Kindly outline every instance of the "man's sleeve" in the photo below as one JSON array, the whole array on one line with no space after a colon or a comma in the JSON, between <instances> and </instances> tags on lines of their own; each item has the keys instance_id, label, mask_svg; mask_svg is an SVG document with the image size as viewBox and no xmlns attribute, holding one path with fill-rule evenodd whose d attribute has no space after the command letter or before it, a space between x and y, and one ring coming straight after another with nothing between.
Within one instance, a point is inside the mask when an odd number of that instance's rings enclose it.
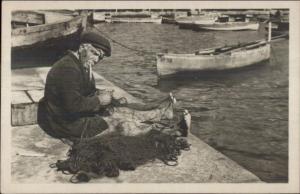
<instances>
[{"instance_id":1,"label":"man's sleeve","mask_svg":"<svg viewBox=\"0 0 300 194\"><path fill-rule=\"evenodd\" d=\"M80 72L75 69L70 68L66 68L63 70L63 74L60 79L61 81L61 89L60 89L65 110L66 110L73 113L86 112L95 112L99 110L100 106L100 102L97 96L90 96L86 97L81 95L80 92L80 79L81 77Z\"/></svg>"}]
</instances>

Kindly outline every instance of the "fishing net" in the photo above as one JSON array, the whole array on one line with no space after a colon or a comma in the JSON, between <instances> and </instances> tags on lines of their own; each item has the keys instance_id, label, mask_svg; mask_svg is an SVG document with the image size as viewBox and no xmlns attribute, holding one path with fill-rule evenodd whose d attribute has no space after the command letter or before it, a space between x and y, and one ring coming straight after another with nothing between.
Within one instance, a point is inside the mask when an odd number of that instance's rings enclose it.
<instances>
[{"instance_id":1,"label":"fishing net","mask_svg":"<svg viewBox=\"0 0 300 194\"><path fill-rule=\"evenodd\" d=\"M119 170L134 170L139 166L148 162L154 161L156 159L160 160L167 165L173 166L177 165L177 157L181 154L181 150L189 150L190 146L186 139L180 138L154 130L152 130L145 134L134 136L123 136L119 134L110 134L93 139L88 141L84 140L72 146L68 153L68 158L65 160L58 160L54 166L58 171L62 171L64 173L74 174L70 180L72 183L83 182L88 182L91 178L90 173L96 174L99 177L107 176L108 177L115 177L119 176Z\"/></svg>"},{"instance_id":2,"label":"fishing net","mask_svg":"<svg viewBox=\"0 0 300 194\"><path fill-rule=\"evenodd\" d=\"M178 157L182 150L190 150L190 144L182 136L187 136L187 128L181 128L180 123L173 125L171 121L173 117L173 105L176 101L171 93L167 98L163 99L157 103L145 105L127 104L125 108L115 106L113 111L110 114L110 125L113 127L115 120L117 124L112 132L104 133L101 135L90 138L81 138L75 141L68 152L66 160L60 160L51 166L64 173L73 175L70 181L74 183L81 182L87 182L92 178L97 178L105 176L110 177L115 177L119 176L120 170L134 170L139 166L158 159L167 165L176 166ZM126 120L125 125L119 126L122 122L124 118L131 118L132 123ZM155 108L160 111L151 111L147 112L147 110L152 110ZM139 126L135 125L139 120Z\"/></svg>"}]
</instances>

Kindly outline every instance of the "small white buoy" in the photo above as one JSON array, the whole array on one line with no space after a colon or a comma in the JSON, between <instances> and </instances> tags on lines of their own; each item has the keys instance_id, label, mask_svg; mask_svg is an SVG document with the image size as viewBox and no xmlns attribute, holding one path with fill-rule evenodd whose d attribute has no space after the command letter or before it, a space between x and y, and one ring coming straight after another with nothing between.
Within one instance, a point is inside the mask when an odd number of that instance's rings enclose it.
<instances>
[{"instance_id":1,"label":"small white buoy","mask_svg":"<svg viewBox=\"0 0 300 194\"><path fill-rule=\"evenodd\" d=\"M190 133L191 123L191 115L186 108L185 110L184 108L183 115L183 116L187 126L188 133Z\"/></svg>"}]
</instances>

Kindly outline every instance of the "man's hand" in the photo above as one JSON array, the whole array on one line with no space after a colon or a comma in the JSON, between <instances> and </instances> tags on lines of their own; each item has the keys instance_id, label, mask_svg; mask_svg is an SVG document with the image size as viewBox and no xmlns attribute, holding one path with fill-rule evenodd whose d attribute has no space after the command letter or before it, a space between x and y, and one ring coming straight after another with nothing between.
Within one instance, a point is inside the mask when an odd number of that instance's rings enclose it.
<instances>
[{"instance_id":1,"label":"man's hand","mask_svg":"<svg viewBox=\"0 0 300 194\"><path fill-rule=\"evenodd\" d=\"M114 91L114 90L109 91L105 90L99 90L99 88L96 92L97 95L100 102L102 106L110 105L110 104L114 106L123 106L127 104L129 103L125 97L117 98L117 96Z\"/></svg>"},{"instance_id":2,"label":"man's hand","mask_svg":"<svg viewBox=\"0 0 300 194\"><path fill-rule=\"evenodd\" d=\"M124 106L128 104L127 99L124 97L122 97L118 99L113 98L112 101L113 106Z\"/></svg>"}]
</instances>

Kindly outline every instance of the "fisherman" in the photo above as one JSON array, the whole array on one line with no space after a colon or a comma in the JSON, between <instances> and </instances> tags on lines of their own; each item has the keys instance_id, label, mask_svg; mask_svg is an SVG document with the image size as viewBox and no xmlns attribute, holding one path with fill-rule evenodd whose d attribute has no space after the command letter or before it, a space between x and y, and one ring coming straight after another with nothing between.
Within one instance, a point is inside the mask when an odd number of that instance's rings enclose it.
<instances>
[{"instance_id":1,"label":"fisherman","mask_svg":"<svg viewBox=\"0 0 300 194\"><path fill-rule=\"evenodd\" d=\"M53 65L47 76L45 87L44 97L40 100L38 110L38 123L43 130L48 134L56 138L71 140L74 138L86 138L93 137L115 127L120 125L120 123L112 124L114 122L120 122L114 118L105 118L102 113L106 111L112 105L123 105L127 103L127 98L116 99L112 92L99 92L95 86L95 81L91 68L104 58L111 56L111 46L108 40L104 37L92 31L82 33L78 48L74 51L70 51L62 58ZM173 112L169 106L142 112L146 114L135 114L144 117L161 117L162 112ZM175 102L175 98L170 95L172 103ZM121 125L124 127L131 127L122 122ZM126 111L134 114L135 111Z\"/></svg>"}]
</instances>

